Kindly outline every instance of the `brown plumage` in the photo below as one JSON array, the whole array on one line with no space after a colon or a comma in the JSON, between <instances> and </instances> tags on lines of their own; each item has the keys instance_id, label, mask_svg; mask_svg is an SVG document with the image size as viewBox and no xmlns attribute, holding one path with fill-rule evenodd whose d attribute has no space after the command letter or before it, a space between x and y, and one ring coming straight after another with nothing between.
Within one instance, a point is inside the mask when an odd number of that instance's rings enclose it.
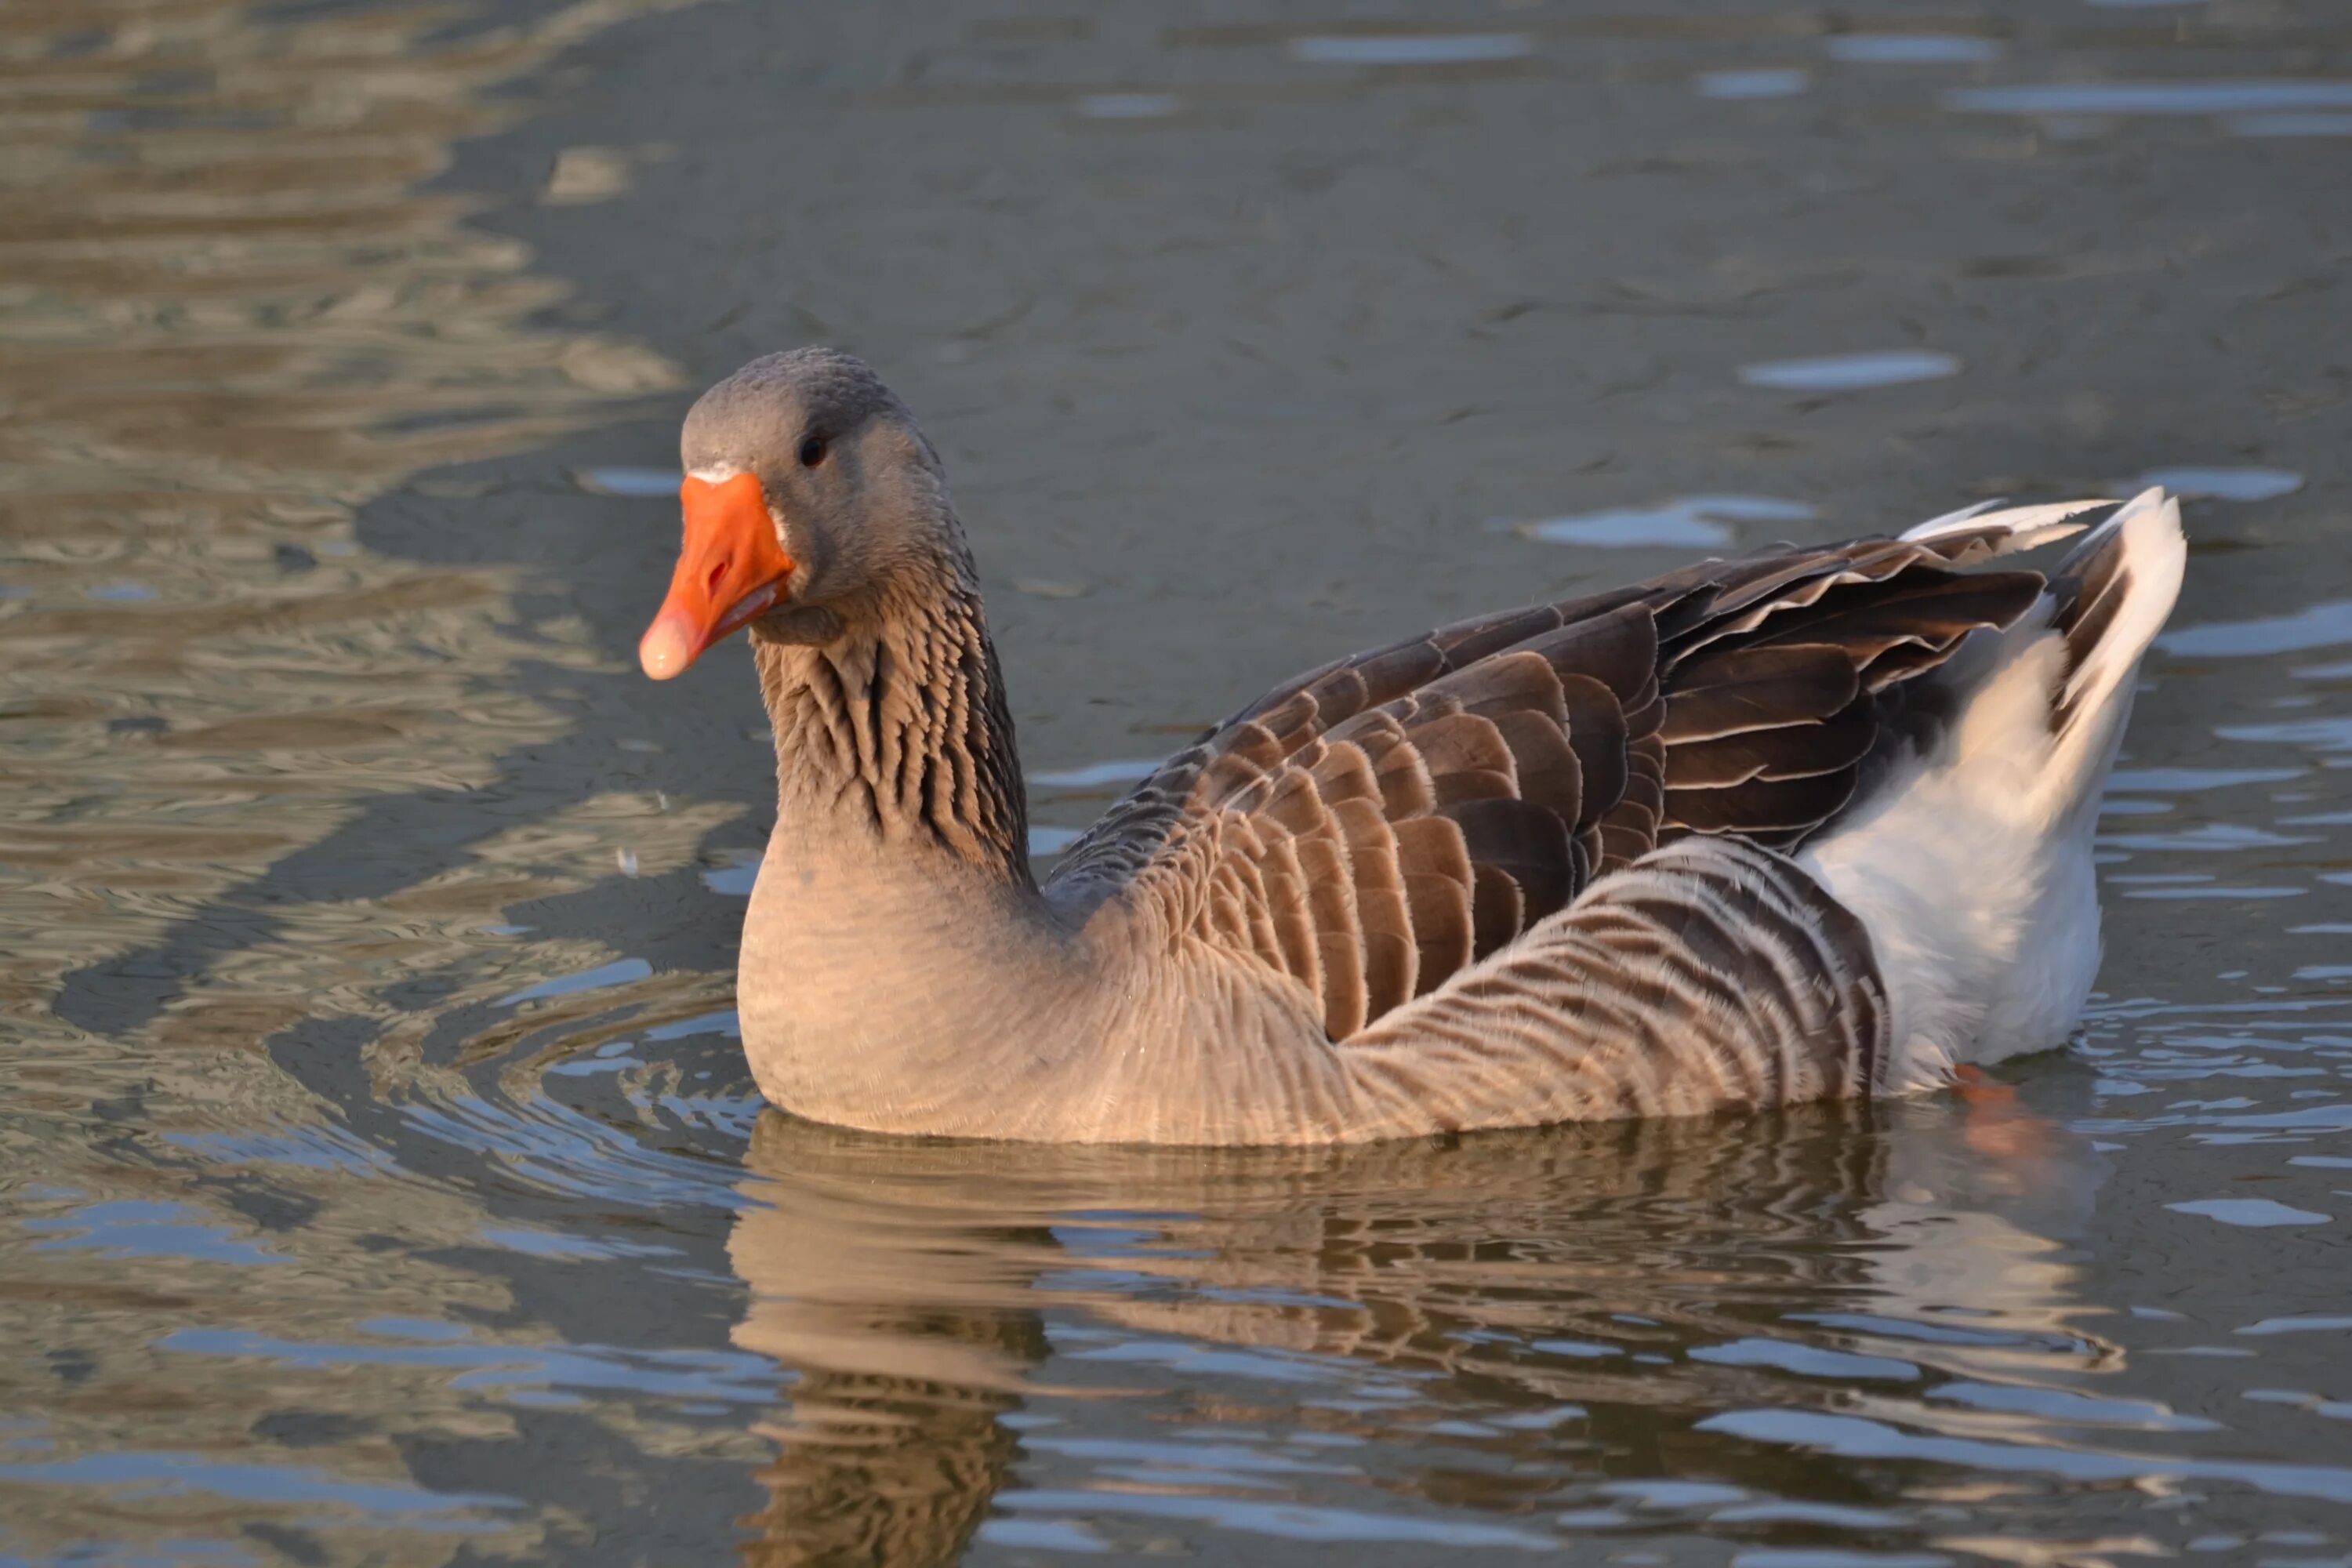
<instances>
[{"instance_id":1,"label":"brown plumage","mask_svg":"<svg viewBox=\"0 0 2352 1568\"><path fill-rule=\"evenodd\" d=\"M1780 547L1689 568L1639 588L1470 620L1331 665L1269 694L1168 761L1068 852L1045 889L1048 899L1079 910L1129 884L1219 888L1179 930L1246 955L1300 982L1319 998L1327 1037L1340 1041L1563 910L1599 877L1694 831L1790 847L1832 823L1852 800L1863 763L1889 734L1887 689L1935 669L1972 630L2010 626L2045 590L2038 572L1956 570L2005 542L2000 526L1915 542L1874 538L1819 549ZM1308 924L1284 940L1276 909Z\"/></svg>"}]
</instances>

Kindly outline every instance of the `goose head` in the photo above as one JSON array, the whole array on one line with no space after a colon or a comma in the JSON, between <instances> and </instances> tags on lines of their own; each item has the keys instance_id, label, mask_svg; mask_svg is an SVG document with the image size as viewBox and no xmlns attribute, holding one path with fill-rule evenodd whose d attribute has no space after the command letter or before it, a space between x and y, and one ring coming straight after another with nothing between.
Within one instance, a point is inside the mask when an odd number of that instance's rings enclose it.
<instances>
[{"instance_id":1,"label":"goose head","mask_svg":"<svg viewBox=\"0 0 2352 1568\"><path fill-rule=\"evenodd\" d=\"M683 542L667 595L639 645L641 667L652 679L667 679L682 672L712 644L747 625L757 637L801 643L830 641L860 617L882 613L894 589L918 584L962 551L938 456L904 405L865 363L835 350L806 348L757 359L707 391L689 410L681 437Z\"/></svg>"}]
</instances>

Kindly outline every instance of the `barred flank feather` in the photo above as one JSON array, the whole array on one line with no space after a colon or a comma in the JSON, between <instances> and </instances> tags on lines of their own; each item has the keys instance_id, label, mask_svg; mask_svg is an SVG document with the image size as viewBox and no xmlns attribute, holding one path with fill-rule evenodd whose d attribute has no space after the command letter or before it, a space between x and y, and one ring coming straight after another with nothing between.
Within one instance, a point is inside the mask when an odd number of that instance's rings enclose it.
<instances>
[{"instance_id":1,"label":"barred flank feather","mask_svg":"<svg viewBox=\"0 0 2352 1568\"><path fill-rule=\"evenodd\" d=\"M1677 1114L1869 1095L1879 1087L1889 1042L1885 991L1863 927L1790 860L1736 840L1691 837L1602 879L1572 908L1497 958L1461 974L1424 1001L1359 1034L1341 1047L1370 1118L1431 1130Z\"/></svg>"}]
</instances>

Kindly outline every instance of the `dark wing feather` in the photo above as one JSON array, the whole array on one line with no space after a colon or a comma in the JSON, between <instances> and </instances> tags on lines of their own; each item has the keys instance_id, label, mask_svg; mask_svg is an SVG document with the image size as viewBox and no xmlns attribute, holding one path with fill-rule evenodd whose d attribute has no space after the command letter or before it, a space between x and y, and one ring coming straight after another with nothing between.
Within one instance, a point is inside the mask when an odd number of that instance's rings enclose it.
<instances>
[{"instance_id":1,"label":"dark wing feather","mask_svg":"<svg viewBox=\"0 0 2352 1568\"><path fill-rule=\"evenodd\" d=\"M2046 589L2040 573L1958 569L2023 542L1995 523L1919 540L1870 539L1712 561L1609 595L1486 616L1330 665L1274 691L1175 756L1118 804L1066 855L1045 890L1073 920L1109 900L1157 900L1172 940L1198 939L1294 979L1318 1001L1329 1036L1343 1039L1565 909L1594 879L1689 833L1735 837L1778 847L1798 844L1847 810L1903 705L1896 689L1937 668L1973 630L2011 625ZM2081 588L2090 620L2105 584Z\"/></svg>"}]
</instances>

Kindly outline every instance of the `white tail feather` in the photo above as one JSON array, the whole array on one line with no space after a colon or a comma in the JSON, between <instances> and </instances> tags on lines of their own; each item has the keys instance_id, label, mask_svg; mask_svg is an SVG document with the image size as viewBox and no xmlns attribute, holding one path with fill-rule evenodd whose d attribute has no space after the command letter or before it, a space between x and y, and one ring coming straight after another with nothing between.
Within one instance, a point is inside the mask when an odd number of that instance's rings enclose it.
<instances>
[{"instance_id":1,"label":"white tail feather","mask_svg":"<svg viewBox=\"0 0 2352 1568\"><path fill-rule=\"evenodd\" d=\"M1906 530L1900 537L1907 542L1927 542L1950 534L1977 532L1992 527L2005 528L2010 535L1991 551L1997 555L2027 550L2082 531L2086 525L2077 521L2084 513L2116 504L2113 500L2095 499L1995 510L1999 503L1991 500L1948 513Z\"/></svg>"},{"instance_id":2,"label":"white tail feather","mask_svg":"<svg viewBox=\"0 0 2352 1568\"><path fill-rule=\"evenodd\" d=\"M2177 500L2154 487L2137 495L2076 547L2075 559L2086 559L2105 550L2117 550L2125 584L2118 611L2067 673L2057 708L2064 717L2043 783L2053 816L2096 800L2128 719L2139 662L2172 610L2185 574L2186 545Z\"/></svg>"},{"instance_id":3,"label":"white tail feather","mask_svg":"<svg viewBox=\"0 0 2352 1568\"><path fill-rule=\"evenodd\" d=\"M1896 1050L1889 1087L1901 1090L1942 1081L1954 1063L1990 1061L2063 1043L2096 973L2100 949L2091 840L2095 802L2120 741L2140 659L2175 604L2186 556L2177 503L2153 489L2136 498L2088 536L2067 561L2085 580L2105 584L2114 605L2078 623L2072 659L2060 602L2048 596L2007 632L1979 632L1933 679L1966 695L1955 721L1920 752L1899 763L1869 801L1801 855L1809 869L1869 927L1894 1005ZM2091 502L1937 520L1906 537L1975 529L2014 517L2016 536L2053 537Z\"/></svg>"}]
</instances>

